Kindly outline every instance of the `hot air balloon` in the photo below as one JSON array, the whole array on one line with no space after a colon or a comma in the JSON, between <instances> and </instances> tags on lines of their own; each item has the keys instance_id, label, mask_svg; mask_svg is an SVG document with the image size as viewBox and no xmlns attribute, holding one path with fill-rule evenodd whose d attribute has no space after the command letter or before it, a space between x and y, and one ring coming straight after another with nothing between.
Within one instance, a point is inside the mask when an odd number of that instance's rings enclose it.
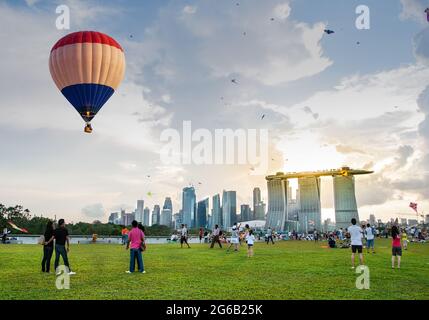
<instances>
[{"instance_id":1,"label":"hot air balloon","mask_svg":"<svg viewBox=\"0 0 429 320\"><path fill-rule=\"evenodd\" d=\"M54 46L51 51L49 61L49 67L51 75L56 85L68 101L70 102L86 123L84 131L87 133L92 133L91 121L113 94L124 77L125 69L125 56L122 48L114 39L107 35L99 32L89 31L82 31L69 34L59 40Z\"/></svg>"}]
</instances>

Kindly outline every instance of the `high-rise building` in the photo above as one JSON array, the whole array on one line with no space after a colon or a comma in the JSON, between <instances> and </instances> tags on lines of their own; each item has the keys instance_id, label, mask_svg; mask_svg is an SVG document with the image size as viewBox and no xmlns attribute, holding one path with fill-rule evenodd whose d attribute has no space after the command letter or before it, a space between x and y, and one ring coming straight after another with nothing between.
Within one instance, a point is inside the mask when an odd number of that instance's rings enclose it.
<instances>
[{"instance_id":1,"label":"high-rise building","mask_svg":"<svg viewBox=\"0 0 429 320\"><path fill-rule=\"evenodd\" d=\"M400 224L403 226L407 226L407 219L405 218L401 218L400 220Z\"/></svg>"},{"instance_id":2,"label":"high-rise building","mask_svg":"<svg viewBox=\"0 0 429 320\"><path fill-rule=\"evenodd\" d=\"M249 205L247 204L242 204L240 208L240 222L243 222L252 220L251 214L251 210Z\"/></svg>"},{"instance_id":3,"label":"high-rise building","mask_svg":"<svg viewBox=\"0 0 429 320\"><path fill-rule=\"evenodd\" d=\"M253 210L254 214L256 211L256 207L260 204L261 200L261 191L259 187L255 187L253 190ZM253 217L254 219L256 218L254 217Z\"/></svg>"},{"instance_id":4,"label":"high-rise building","mask_svg":"<svg viewBox=\"0 0 429 320\"><path fill-rule=\"evenodd\" d=\"M315 177L310 176L298 178L299 192L299 202L300 206L298 219L299 219L300 232L304 232L307 233L314 230L321 230L321 210L320 187L320 177Z\"/></svg>"},{"instance_id":5,"label":"high-rise building","mask_svg":"<svg viewBox=\"0 0 429 320\"><path fill-rule=\"evenodd\" d=\"M135 218L137 222L142 223L143 223L144 218L143 214L144 208L144 200L137 200L137 207L135 213Z\"/></svg>"},{"instance_id":6,"label":"high-rise building","mask_svg":"<svg viewBox=\"0 0 429 320\"><path fill-rule=\"evenodd\" d=\"M181 225L182 221L181 219L181 215L180 212L175 214L174 213L173 220L173 228L175 229L179 229Z\"/></svg>"},{"instance_id":7,"label":"high-rise building","mask_svg":"<svg viewBox=\"0 0 429 320\"><path fill-rule=\"evenodd\" d=\"M183 222L181 223L187 224L188 228L193 228L195 227L196 217L196 196L194 187L187 187L183 188L182 198Z\"/></svg>"},{"instance_id":8,"label":"high-rise building","mask_svg":"<svg viewBox=\"0 0 429 320\"><path fill-rule=\"evenodd\" d=\"M118 212L114 212L110 214L108 221L109 223L116 224L119 216L119 213Z\"/></svg>"},{"instance_id":9,"label":"high-rise building","mask_svg":"<svg viewBox=\"0 0 429 320\"><path fill-rule=\"evenodd\" d=\"M292 221L299 221L299 204L297 200L296 199L292 199L288 201L287 208L287 220Z\"/></svg>"},{"instance_id":10,"label":"high-rise building","mask_svg":"<svg viewBox=\"0 0 429 320\"><path fill-rule=\"evenodd\" d=\"M273 179L267 180L268 196L268 210L266 222L266 228L271 227L278 231L283 231L287 215L287 193L288 181L280 179Z\"/></svg>"},{"instance_id":11,"label":"high-rise building","mask_svg":"<svg viewBox=\"0 0 429 320\"><path fill-rule=\"evenodd\" d=\"M154 205L154 208L152 212L152 221L151 225L159 225L160 223L160 206L158 205Z\"/></svg>"},{"instance_id":12,"label":"high-rise building","mask_svg":"<svg viewBox=\"0 0 429 320\"><path fill-rule=\"evenodd\" d=\"M123 223L121 223L125 226L129 226L131 225L133 220L135 220L135 214L133 213L126 213L124 212L122 219L123 219Z\"/></svg>"},{"instance_id":13,"label":"high-rise building","mask_svg":"<svg viewBox=\"0 0 429 320\"><path fill-rule=\"evenodd\" d=\"M222 227L226 229L232 227L235 222L237 222L236 205L236 191L225 191L224 189L222 199L222 219L223 223Z\"/></svg>"},{"instance_id":14,"label":"high-rise building","mask_svg":"<svg viewBox=\"0 0 429 320\"><path fill-rule=\"evenodd\" d=\"M148 226L150 225L150 210L147 206L144 210L143 215L144 216L143 219L143 225Z\"/></svg>"},{"instance_id":15,"label":"high-rise building","mask_svg":"<svg viewBox=\"0 0 429 320\"><path fill-rule=\"evenodd\" d=\"M209 199L207 198L203 200L198 202L197 208L196 223L195 227L199 228L202 227L207 227L208 223L207 218L208 220L209 204Z\"/></svg>"},{"instance_id":16,"label":"high-rise building","mask_svg":"<svg viewBox=\"0 0 429 320\"><path fill-rule=\"evenodd\" d=\"M266 205L262 200L260 203L256 205L255 209L252 216L252 220L266 220L266 216L265 218L266 212Z\"/></svg>"},{"instance_id":17,"label":"high-rise building","mask_svg":"<svg viewBox=\"0 0 429 320\"><path fill-rule=\"evenodd\" d=\"M171 209L166 208L161 211L160 225L162 225L166 226L171 227L172 221L172 213Z\"/></svg>"},{"instance_id":18,"label":"high-rise building","mask_svg":"<svg viewBox=\"0 0 429 320\"><path fill-rule=\"evenodd\" d=\"M376 225L376 218L374 214L370 214L369 221L370 225L372 226Z\"/></svg>"},{"instance_id":19,"label":"high-rise building","mask_svg":"<svg viewBox=\"0 0 429 320\"><path fill-rule=\"evenodd\" d=\"M347 228L351 223L351 219L354 218L359 222L359 218L355 193L355 179L353 175L344 176L340 175L333 177L334 189L335 212L336 228Z\"/></svg>"},{"instance_id":20,"label":"high-rise building","mask_svg":"<svg viewBox=\"0 0 429 320\"><path fill-rule=\"evenodd\" d=\"M173 212L172 201L170 197L166 197L164 202L163 209L168 209L172 211L170 212Z\"/></svg>"},{"instance_id":21,"label":"high-rise building","mask_svg":"<svg viewBox=\"0 0 429 320\"><path fill-rule=\"evenodd\" d=\"M213 228L217 223L217 225L222 226L222 211L220 201L220 196L221 195L217 194L213 196L212 201L212 207L213 205L212 212L212 219L211 223Z\"/></svg>"}]
</instances>

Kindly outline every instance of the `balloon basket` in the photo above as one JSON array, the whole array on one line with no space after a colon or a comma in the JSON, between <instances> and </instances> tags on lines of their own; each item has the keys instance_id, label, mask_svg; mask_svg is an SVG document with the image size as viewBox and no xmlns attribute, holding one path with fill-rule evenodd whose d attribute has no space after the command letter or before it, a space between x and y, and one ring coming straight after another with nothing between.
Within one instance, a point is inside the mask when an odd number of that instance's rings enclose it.
<instances>
[{"instance_id":1,"label":"balloon basket","mask_svg":"<svg viewBox=\"0 0 429 320\"><path fill-rule=\"evenodd\" d=\"M87 124L84 129L84 132L87 133L92 133L93 130L91 124L87 123Z\"/></svg>"}]
</instances>

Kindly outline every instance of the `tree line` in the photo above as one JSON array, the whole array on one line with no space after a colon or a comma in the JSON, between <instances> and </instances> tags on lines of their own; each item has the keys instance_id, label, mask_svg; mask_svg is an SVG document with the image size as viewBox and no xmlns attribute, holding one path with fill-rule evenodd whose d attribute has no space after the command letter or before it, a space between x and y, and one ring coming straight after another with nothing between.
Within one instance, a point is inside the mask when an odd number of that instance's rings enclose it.
<instances>
[{"instance_id":1,"label":"tree line","mask_svg":"<svg viewBox=\"0 0 429 320\"><path fill-rule=\"evenodd\" d=\"M12 229L12 233L17 234L23 234L23 232L11 228L7 221L11 221L19 227L28 230L29 234L43 234L45 230L48 221L53 220L45 217L32 216L29 210L20 205L8 207L0 203L0 231L7 227L7 228ZM100 236L120 236L123 226L110 223L102 223L101 221L95 220L93 223L79 222L73 224L66 221L66 227L71 235L89 235L96 234ZM145 226L145 234L148 236L165 236L170 235L174 231L167 226L159 225L155 225L153 226Z\"/></svg>"}]
</instances>

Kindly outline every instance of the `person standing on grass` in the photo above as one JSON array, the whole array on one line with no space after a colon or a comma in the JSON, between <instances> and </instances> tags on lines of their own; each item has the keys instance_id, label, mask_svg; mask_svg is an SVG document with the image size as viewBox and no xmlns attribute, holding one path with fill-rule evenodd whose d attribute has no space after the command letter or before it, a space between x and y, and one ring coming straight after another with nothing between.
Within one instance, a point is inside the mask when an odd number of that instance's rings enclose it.
<instances>
[{"instance_id":1,"label":"person standing on grass","mask_svg":"<svg viewBox=\"0 0 429 320\"><path fill-rule=\"evenodd\" d=\"M273 237L273 231L270 226L267 231L267 235L266 242L268 246L269 243L271 239L272 244L274 244Z\"/></svg>"},{"instance_id":2,"label":"person standing on grass","mask_svg":"<svg viewBox=\"0 0 429 320\"><path fill-rule=\"evenodd\" d=\"M210 248L213 248L215 243L218 243L220 248L222 248L222 245L220 241L220 230L218 225L216 223L214 230L213 228L212 236L212 240Z\"/></svg>"},{"instance_id":3,"label":"person standing on grass","mask_svg":"<svg viewBox=\"0 0 429 320\"><path fill-rule=\"evenodd\" d=\"M407 250L408 242L408 237L407 233L405 229L403 229L402 232L401 237L402 243L404 250Z\"/></svg>"},{"instance_id":4,"label":"person standing on grass","mask_svg":"<svg viewBox=\"0 0 429 320\"><path fill-rule=\"evenodd\" d=\"M318 242L319 238L319 235L317 230L315 230L314 233L314 241L317 242Z\"/></svg>"},{"instance_id":5,"label":"person standing on grass","mask_svg":"<svg viewBox=\"0 0 429 320\"><path fill-rule=\"evenodd\" d=\"M135 257L137 257L138 269L140 273L147 273L144 269L144 265L142 255L141 247L144 242L144 235L142 231L138 227L138 223L136 220L132 220L132 227L131 231L129 231L128 235L128 239L126 247L126 250L130 249L130 269L125 273L133 273L135 270Z\"/></svg>"},{"instance_id":6,"label":"person standing on grass","mask_svg":"<svg viewBox=\"0 0 429 320\"><path fill-rule=\"evenodd\" d=\"M190 247L187 241L188 236L188 232L185 224L182 224L181 227L181 238L180 240L181 248L183 248L183 243L187 243L186 244L189 249Z\"/></svg>"},{"instance_id":7,"label":"person standing on grass","mask_svg":"<svg viewBox=\"0 0 429 320\"><path fill-rule=\"evenodd\" d=\"M362 244L362 230L360 226L356 225L356 219L354 218L353 217L351 221L352 225L348 228L348 232L350 235L351 239L352 253L351 257L352 263L352 269L356 268L355 267L355 253L358 252L360 265L364 265L362 250L363 245Z\"/></svg>"},{"instance_id":8,"label":"person standing on grass","mask_svg":"<svg viewBox=\"0 0 429 320\"><path fill-rule=\"evenodd\" d=\"M68 269L68 274L71 275L77 274L74 272L72 272L70 266L68 258L68 253L70 250L70 240L68 231L65 227L65 220L61 218L58 222L58 228L54 230L55 246L55 261L54 266L58 276L61 273L57 271L58 265L59 267L59 262L60 256L62 257L64 264ZM67 243L67 248L65 247Z\"/></svg>"},{"instance_id":9,"label":"person standing on grass","mask_svg":"<svg viewBox=\"0 0 429 320\"><path fill-rule=\"evenodd\" d=\"M402 253L401 240L398 227L395 225L393 225L391 230L392 238L392 256L391 261L392 265L392 269L394 269L395 261L395 256L397 259L397 268L400 269L401 259Z\"/></svg>"},{"instance_id":10,"label":"person standing on grass","mask_svg":"<svg viewBox=\"0 0 429 320\"><path fill-rule=\"evenodd\" d=\"M201 227L200 227L199 231L199 235L200 245L202 242L202 240L204 236L204 229Z\"/></svg>"},{"instance_id":11,"label":"person standing on grass","mask_svg":"<svg viewBox=\"0 0 429 320\"><path fill-rule=\"evenodd\" d=\"M146 249L145 236L145 227L140 223L138 223L138 228L142 231L143 235L143 240L139 250L143 254L143 253ZM135 255L134 264L137 262L138 264L138 259L137 255ZM143 255L142 257L143 260Z\"/></svg>"},{"instance_id":12,"label":"person standing on grass","mask_svg":"<svg viewBox=\"0 0 429 320\"><path fill-rule=\"evenodd\" d=\"M253 234L253 230L249 230L249 231L246 237L247 247L248 245L247 256L250 257L248 258L253 257L254 253L253 249L255 240L255 236Z\"/></svg>"},{"instance_id":13,"label":"person standing on grass","mask_svg":"<svg viewBox=\"0 0 429 320\"><path fill-rule=\"evenodd\" d=\"M54 229L52 221L48 221L45 231L44 236L43 254L42 265L42 272L50 273L50 268L51 260L53 252Z\"/></svg>"},{"instance_id":14,"label":"person standing on grass","mask_svg":"<svg viewBox=\"0 0 429 320\"><path fill-rule=\"evenodd\" d=\"M238 252L239 238L239 227L241 226L237 226L237 222L236 224L235 222L232 228L231 241L229 246L227 250L228 253L230 249L234 244L234 251L237 252Z\"/></svg>"},{"instance_id":15,"label":"person standing on grass","mask_svg":"<svg viewBox=\"0 0 429 320\"><path fill-rule=\"evenodd\" d=\"M375 234L374 230L369 223L366 225L365 232L367 243L367 252L368 254L371 247L373 255L375 252L374 246Z\"/></svg>"}]
</instances>

